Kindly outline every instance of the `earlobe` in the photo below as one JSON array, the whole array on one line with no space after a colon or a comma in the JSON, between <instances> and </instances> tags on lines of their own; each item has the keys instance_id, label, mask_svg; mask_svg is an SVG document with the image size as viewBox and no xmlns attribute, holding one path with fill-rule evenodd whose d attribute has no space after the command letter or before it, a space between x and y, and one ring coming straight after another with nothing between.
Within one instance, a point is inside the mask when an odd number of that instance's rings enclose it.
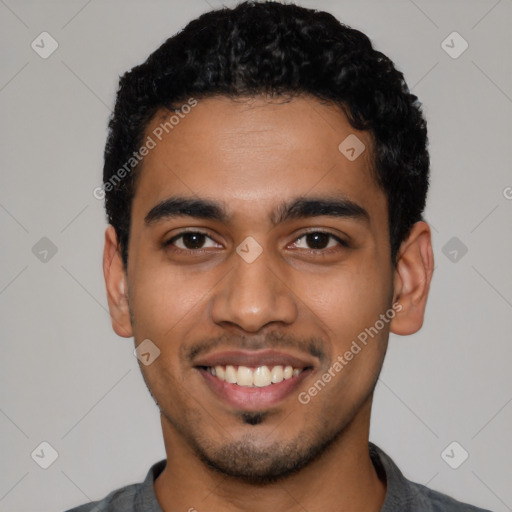
<instances>
[{"instance_id":1,"label":"earlobe","mask_svg":"<svg viewBox=\"0 0 512 512\"><path fill-rule=\"evenodd\" d=\"M126 337L133 337L127 290L127 278L122 259L116 233L114 227L109 225L105 232L105 241L103 259L103 269L109 308L113 329L119 336Z\"/></svg>"},{"instance_id":2,"label":"earlobe","mask_svg":"<svg viewBox=\"0 0 512 512\"><path fill-rule=\"evenodd\" d=\"M415 333L422 327L429 289L433 274L434 262L430 228L426 222L421 221L414 224L407 238L400 247L400 254L394 277L394 297L401 307L397 312L390 325L390 331L399 335L407 335Z\"/></svg>"}]
</instances>

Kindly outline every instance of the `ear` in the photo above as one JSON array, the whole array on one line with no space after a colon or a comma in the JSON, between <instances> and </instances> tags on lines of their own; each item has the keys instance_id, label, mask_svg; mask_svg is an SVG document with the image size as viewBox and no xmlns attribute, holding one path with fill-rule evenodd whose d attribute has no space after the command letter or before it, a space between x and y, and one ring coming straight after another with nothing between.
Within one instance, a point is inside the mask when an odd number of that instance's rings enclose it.
<instances>
[{"instance_id":1,"label":"ear","mask_svg":"<svg viewBox=\"0 0 512 512\"><path fill-rule=\"evenodd\" d=\"M123 265L120 248L115 230L113 226L109 225L105 232L105 239L103 259L103 270L107 293L108 304L110 312L113 330L120 336L125 337L132 337L133 333L130 316L127 289L127 276Z\"/></svg>"},{"instance_id":2,"label":"ear","mask_svg":"<svg viewBox=\"0 0 512 512\"><path fill-rule=\"evenodd\" d=\"M394 274L394 295L393 304L400 303L401 309L396 308L396 314L390 324L390 331L399 335L409 335L415 333L422 327L429 289L432 278L434 265L434 259L432 247L430 226L425 222L421 221L414 224L407 238L400 247L399 258Z\"/></svg>"}]
</instances>

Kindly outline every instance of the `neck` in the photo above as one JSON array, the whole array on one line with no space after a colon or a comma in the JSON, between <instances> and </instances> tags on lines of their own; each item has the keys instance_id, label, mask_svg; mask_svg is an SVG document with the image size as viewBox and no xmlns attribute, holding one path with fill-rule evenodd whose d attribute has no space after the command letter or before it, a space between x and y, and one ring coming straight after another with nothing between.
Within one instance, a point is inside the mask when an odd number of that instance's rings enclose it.
<instances>
[{"instance_id":1,"label":"neck","mask_svg":"<svg viewBox=\"0 0 512 512\"><path fill-rule=\"evenodd\" d=\"M167 456L167 465L155 483L156 496L164 512L184 511L265 512L276 510L291 512L309 510L348 512L379 512L385 499L386 484L379 479L370 457L368 447L371 398L342 434L326 451L322 456L294 475L267 485L253 485L217 472L206 466L175 431L162 415L162 425Z\"/></svg>"}]
</instances>

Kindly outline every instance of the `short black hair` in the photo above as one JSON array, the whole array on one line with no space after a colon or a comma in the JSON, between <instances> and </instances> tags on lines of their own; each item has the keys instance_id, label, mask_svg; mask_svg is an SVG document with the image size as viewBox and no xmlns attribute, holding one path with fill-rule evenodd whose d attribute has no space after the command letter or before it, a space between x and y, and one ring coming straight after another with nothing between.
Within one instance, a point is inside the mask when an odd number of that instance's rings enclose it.
<instances>
[{"instance_id":1,"label":"short black hair","mask_svg":"<svg viewBox=\"0 0 512 512\"><path fill-rule=\"evenodd\" d=\"M175 110L189 98L198 99L220 95L232 98L257 95L286 96L308 95L341 107L347 116L352 128L369 131L373 144L373 177L387 197L392 265L396 267L400 245L407 237L413 224L422 219L429 183L429 160L426 122L417 97L410 92L402 74L388 57L373 48L371 41L365 34L342 23L329 13L278 2L245 1L232 8L222 8L205 13L188 23L184 29L168 39L141 64L120 77L115 107L109 122L109 131L105 149L103 174L107 217L117 234L123 262L127 266L131 211L139 164L132 157L142 145L147 126L161 109ZM132 162L133 172L126 172L128 161Z\"/></svg>"}]
</instances>

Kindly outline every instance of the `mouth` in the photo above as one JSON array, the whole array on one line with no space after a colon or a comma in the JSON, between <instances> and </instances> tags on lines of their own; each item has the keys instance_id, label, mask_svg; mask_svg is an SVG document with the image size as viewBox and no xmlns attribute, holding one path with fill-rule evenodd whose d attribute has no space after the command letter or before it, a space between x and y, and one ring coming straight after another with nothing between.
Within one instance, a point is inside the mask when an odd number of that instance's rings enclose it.
<instances>
[{"instance_id":1,"label":"mouth","mask_svg":"<svg viewBox=\"0 0 512 512\"><path fill-rule=\"evenodd\" d=\"M257 387L261 388L273 385L278 384L293 377L298 377L305 368L295 368L289 365L284 366L282 365L270 366L264 365L255 367L226 365L227 366L217 365L213 367L200 367L221 381L244 387Z\"/></svg>"},{"instance_id":2,"label":"mouth","mask_svg":"<svg viewBox=\"0 0 512 512\"><path fill-rule=\"evenodd\" d=\"M207 386L217 398L238 410L251 411L262 410L276 405L292 393L308 375L312 373L315 364L310 359L268 350L248 352L244 351L227 352L211 355L196 361L195 367L203 378Z\"/></svg>"}]
</instances>

